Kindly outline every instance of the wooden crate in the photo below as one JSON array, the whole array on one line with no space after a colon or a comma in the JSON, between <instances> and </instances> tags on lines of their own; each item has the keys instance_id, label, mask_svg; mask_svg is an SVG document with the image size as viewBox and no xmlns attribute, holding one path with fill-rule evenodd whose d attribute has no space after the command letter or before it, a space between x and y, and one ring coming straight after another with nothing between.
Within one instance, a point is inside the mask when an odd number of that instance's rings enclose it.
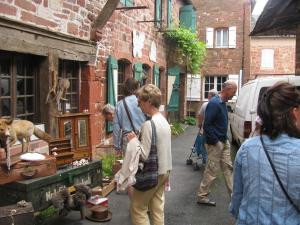
<instances>
[{"instance_id":1,"label":"wooden crate","mask_svg":"<svg viewBox=\"0 0 300 225\"><path fill-rule=\"evenodd\" d=\"M93 161L88 164L83 166L58 170L56 174L52 176L21 181L8 184L4 185L0 185L0 191L1 195L0 202L0 206L11 204L21 200L25 200L29 202L32 202L33 206L36 211L42 210L48 207L53 194L65 188L80 184L86 184L92 187L102 185L102 170L101 161Z\"/></svg>"},{"instance_id":2,"label":"wooden crate","mask_svg":"<svg viewBox=\"0 0 300 225\"><path fill-rule=\"evenodd\" d=\"M23 207L21 207L17 206L17 204L1 207L0 208L0 224L3 225L12 225L10 224L19 225L33 225L34 223L34 210L32 204L29 202L27 206Z\"/></svg>"},{"instance_id":3,"label":"wooden crate","mask_svg":"<svg viewBox=\"0 0 300 225\"><path fill-rule=\"evenodd\" d=\"M99 186L92 189L92 195L99 195L103 197L105 197L115 189L116 185L115 181L113 180L108 183L104 183L103 181L102 186Z\"/></svg>"}]
</instances>

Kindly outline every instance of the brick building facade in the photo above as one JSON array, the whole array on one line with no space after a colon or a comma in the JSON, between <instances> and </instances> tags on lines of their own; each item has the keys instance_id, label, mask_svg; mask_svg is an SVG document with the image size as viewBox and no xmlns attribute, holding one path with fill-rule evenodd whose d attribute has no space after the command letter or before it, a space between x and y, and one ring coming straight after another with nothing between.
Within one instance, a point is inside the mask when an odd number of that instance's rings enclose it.
<instances>
[{"instance_id":1,"label":"brick building facade","mask_svg":"<svg viewBox=\"0 0 300 225\"><path fill-rule=\"evenodd\" d=\"M168 82L168 71L170 67L178 66L181 78L180 100L185 99L185 67L168 62L168 47L162 32L174 23L178 24L180 8L187 4L192 4L187 0L158 0L154 1L138 0L121 0L119 4L120 9L114 10L110 18L101 29L92 30L91 26L105 5L109 1L101 0L14 0L5 0L0 2L0 58L1 88L5 87L0 96L1 104L1 115L27 119L37 123L44 123L47 131L56 137L59 133L58 129L57 118L66 113L84 113L90 115L90 143L93 150L108 137L107 127L99 110L108 102L119 100L122 96L122 84L127 78L132 76L146 83L154 83L161 88L163 95L163 104L166 110L171 92L167 87L173 87ZM67 90L66 97L68 101L56 101L51 90L57 91L61 79L68 79L70 86ZM185 112L184 103L179 112L181 117ZM115 84L109 83L109 76L114 76Z\"/></svg>"},{"instance_id":2,"label":"brick building facade","mask_svg":"<svg viewBox=\"0 0 300 225\"><path fill-rule=\"evenodd\" d=\"M257 37L251 37L251 50L250 54L251 58L250 63L251 73L248 79L254 79L257 77L275 75L295 75L295 51L296 41L294 36L271 36L269 37L265 36Z\"/></svg>"},{"instance_id":3,"label":"brick building facade","mask_svg":"<svg viewBox=\"0 0 300 225\"><path fill-rule=\"evenodd\" d=\"M229 79L234 80L240 85L243 83L245 74L249 72L249 39L248 35L250 31L251 1L246 1L242 0L238 1L231 0L225 1L219 0L215 1L204 0L200 1L194 2L198 15L198 33L201 41L206 42L207 54L205 62L201 72L201 89L200 102L193 102L190 110L195 112L202 102L207 101L207 94L210 89L215 89L220 91L222 83Z\"/></svg>"}]
</instances>

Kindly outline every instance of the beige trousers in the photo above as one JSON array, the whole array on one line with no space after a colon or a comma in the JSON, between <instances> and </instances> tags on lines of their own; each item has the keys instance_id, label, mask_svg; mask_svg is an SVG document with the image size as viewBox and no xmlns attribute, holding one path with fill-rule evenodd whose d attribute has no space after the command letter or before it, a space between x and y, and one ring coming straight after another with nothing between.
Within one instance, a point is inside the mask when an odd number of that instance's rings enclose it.
<instances>
[{"instance_id":1,"label":"beige trousers","mask_svg":"<svg viewBox=\"0 0 300 225\"><path fill-rule=\"evenodd\" d=\"M159 175L158 180L158 185L150 190L144 192L134 189L132 194L130 210L132 222L135 225L150 225L149 217L147 212L149 208L151 224L154 225L164 225L164 202L165 204L164 197L164 185L168 178L169 174L164 175Z\"/></svg>"},{"instance_id":2,"label":"beige trousers","mask_svg":"<svg viewBox=\"0 0 300 225\"><path fill-rule=\"evenodd\" d=\"M208 196L210 192L210 188L212 183L216 178L217 174L221 169L223 173L225 180L227 189L230 197L232 192L232 172L233 170L231 157L230 144L228 140L224 143L219 141L216 145L211 145L205 144L206 149L208 154L208 162L205 169L202 180L199 187L197 195L198 197L198 201L207 201L209 200Z\"/></svg>"}]
</instances>

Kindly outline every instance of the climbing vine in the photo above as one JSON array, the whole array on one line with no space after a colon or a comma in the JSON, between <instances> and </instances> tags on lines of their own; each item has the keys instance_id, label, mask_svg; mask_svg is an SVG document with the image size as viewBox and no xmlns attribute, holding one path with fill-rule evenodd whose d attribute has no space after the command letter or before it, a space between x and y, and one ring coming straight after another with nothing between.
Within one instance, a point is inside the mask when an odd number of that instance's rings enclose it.
<instances>
[{"instance_id":1,"label":"climbing vine","mask_svg":"<svg viewBox=\"0 0 300 225\"><path fill-rule=\"evenodd\" d=\"M176 45L178 50L180 54L181 60L185 60L188 70L191 74L198 74L203 63L205 57L206 51L205 44L201 41L198 39L197 34L192 32L191 30L184 27L176 27L165 33L167 39L168 39Z\"/></svg>"}]
</instances>

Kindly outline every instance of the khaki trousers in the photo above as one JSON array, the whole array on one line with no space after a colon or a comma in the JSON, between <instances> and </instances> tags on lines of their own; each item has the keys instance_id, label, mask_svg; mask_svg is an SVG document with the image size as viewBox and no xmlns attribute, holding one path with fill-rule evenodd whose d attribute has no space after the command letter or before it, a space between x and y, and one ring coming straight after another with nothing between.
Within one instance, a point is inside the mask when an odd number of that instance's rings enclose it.
<instances>
[{"instance_id":1,"label":"khaki trousers","mask_svg":"<svg viewBox=\"0 0 300 225\"><path fill-rule=\"evenodd\" d=\"M208 162L205 169L202 180L199 187L197 195L198 197L198 201L209 201L208 195L209 195L212 182L215 180L218 172L221 169L225 178L226 185L230 198L232 191L232 172L233 170L231 157L230 144L228 140L224 143L219 141L216 145L211 145L205 144L206 149L208 153Z\"/></svg>"},{"instance_id":2,"label":"khaki trousers","mask_svg":"<svg viewBox=\"0 0 300 225\"><path fill-rule=\"evenodd\" d=\"M147 212L149 208L151 223L153 225L164 225L164 185L168 178L169 174L163 175L158 175L158 185L150 190L144 192L134 189L132 194L130 210L132 222L135 225L150 225L149 217Z\"/></svg>"}]
</instances>

